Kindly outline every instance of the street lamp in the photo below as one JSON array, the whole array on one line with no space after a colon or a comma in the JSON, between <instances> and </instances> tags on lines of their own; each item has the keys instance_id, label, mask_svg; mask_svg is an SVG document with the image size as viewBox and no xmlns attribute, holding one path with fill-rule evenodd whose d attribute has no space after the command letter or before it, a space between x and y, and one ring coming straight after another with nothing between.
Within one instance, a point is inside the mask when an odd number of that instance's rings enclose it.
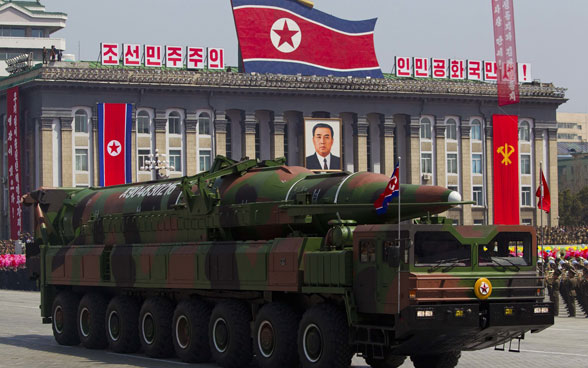
<instances>
[{"instance_id":1,"label":"street lamp","mask_svg":"<svg viewBox=\"0 0 588 368\"><path fill-rule=\"evenodd\" d=\"M153 179L157 180L169 178L169 163L165 159L166 154L160 154L157 148L154 154L148 155L149 159L144 161L144 165L140 169L144 171L151 171Z\"/></svg>"}]
</instances>

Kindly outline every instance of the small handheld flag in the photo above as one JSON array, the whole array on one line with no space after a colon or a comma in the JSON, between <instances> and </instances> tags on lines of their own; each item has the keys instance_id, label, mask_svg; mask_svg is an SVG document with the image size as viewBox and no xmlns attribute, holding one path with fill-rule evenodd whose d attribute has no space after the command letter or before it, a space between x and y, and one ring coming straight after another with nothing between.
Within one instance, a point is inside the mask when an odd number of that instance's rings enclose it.
<instances>
[{"instance_id":1,"label":"small handheld flag","mask_svg":"<svg viewBox=\"0 0 588 368\"><path fill-rule=\"evenodd\" d=\"M543 210L547 213L551 212L550 211L551 204L549 188L548 186L542 170L541 169L540 176L541 176L540 181L541 179L540 185L536 192L536 196L540 199L539 200L537 207Z\"/></svg>"},{"instance_id":2,"label":"small handheld flag","mask_svg":"<svg viewBox=\"0 0 588 368\"><path fill-rule=\"evenodd\" d=\"M400 182L399 181L399 165L397 164L392 175L390 180L384 191L374 203L374 205L377 214L381 215L386 213L388 204L392 199L394 197L398 197L399 195Z\"/></svg>"}]
</instances>

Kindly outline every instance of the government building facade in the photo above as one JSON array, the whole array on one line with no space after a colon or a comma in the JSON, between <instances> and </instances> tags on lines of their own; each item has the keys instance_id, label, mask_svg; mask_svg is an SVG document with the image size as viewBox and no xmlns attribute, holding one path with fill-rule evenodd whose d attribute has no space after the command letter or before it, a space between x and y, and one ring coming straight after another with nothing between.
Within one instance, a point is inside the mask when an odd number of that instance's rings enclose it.
<instances>
[{"instance_id":1,"label":"government building facade","mask_svg":"<svg viewBox=\"0 0 588 368\"><path fill-rule=\"evenodd\" d=\"M541 221L535 198L541 161L551 190L552 211L542 219L545 225L557 226L557 132L556 109L566 101L563 89L544 83L521 84L520 89L520 104L498 108L495 84L481 82L423 79L327 77L182 70L102 66L98 63L78 62L53 62L0 80L0 117L3 139L0 148L4 158L1 163L3 201L0 216L0 238L8 237L6 134L6 88L19 86L20 100L21 169L24 193L39 187L72 187L97 186L98 180L97 103L129 103L133 105L132 164L133 181L154 180L154 173L145 169L145 161L156 151L169 162L172 177L197 174L208 169L217 154L238 160L245 157L263 160L285 156L289 165L304 165L304 117L341 119L341 149L343 169L349 171L369 171L391 175L398 156L402 157L400 170L402 183L444 186L460 192L464 200L473 200L475 204L452 209L445 215L460 224L493 224L493 171L492 118L493 114L510 114L519 116L520 215L522 223L538 225ZM32 214L25 212L24 231L32 231Z\"/></svg>"}]
</instances>

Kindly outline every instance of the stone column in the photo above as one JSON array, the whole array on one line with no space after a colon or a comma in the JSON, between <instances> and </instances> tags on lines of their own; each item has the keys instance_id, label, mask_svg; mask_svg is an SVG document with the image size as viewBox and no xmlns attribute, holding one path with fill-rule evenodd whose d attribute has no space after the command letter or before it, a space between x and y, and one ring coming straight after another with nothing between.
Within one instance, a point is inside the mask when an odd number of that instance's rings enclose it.
<instances>
[{"instance_id":1,"label":"stone column","mask_svg":"<svg viewBox=\"0 0 588 368\"><path fill-rule=\"evenodd\" d=\"M186 158L186 175L195 175L198 171L199 167L199 142L197 142L197 124L196 111L186 111L185 126L185 145L186 145L184 149Z\"/></svg>"},{"instance_id":2,"label":"stone column","mask_svg":"<svg viewBox=\"0 0 588 368\"><path fill-rule=\"evenodd\" d=\"M547 151L548 162L545 166L549 168L549 176L548 183L550 191L551 207L548 224L550 226L559 226L559 219L558 202L559 198L558 185L557 148L557 126L554 122L547 132L548 136L548 153Z\"/></svg>"},{"instance_id":3,"label":"stone column","mask_svg":"<svg viewBox=\"0 0 588 368\"><path fill-rule=\"evenodd\" d=\"M434 178L433 183L434 184L446 187L446 166L447 162L446 157L446 150L445 141L446 127L444 118L438 117L436 120L434 130L435 128L435 143L436 149L435 153L434 164L436 167L436 178Z\"/></svg>"},{"instance_id":4,"label":"stone column","mask_svg":"<svg viewBox=\"0 0 588 368\"><path fill-rule=\"evenodd\" d=\"M460 129L460 136L462 149L461 160L462 165L461 169L462 183L462 196L463 200L469 201L473 199L472 192L472 178L471 157L470 134L471 126L465 124L461 124ZM471 205L463 206L463 225L472 225L473 223Z\"/></svg>"},{"instance_id":5,"label":"stone column","mask_svg":"<svg viewBox=\"0 0 588 368\"><path fill-rule=\"evenodd\" d=\"M227 124L227 120L226 115L224 111L217 111L214 119L215 133L215 137L216 143L215 141L216 152L212 155L221 155L226 156L226 146Z\"/></svg>"},{"instance_id":6,"label":"stone column","mask_svg":"<svg viewBox=\"0 0 588 368\"><path fill-rule=\"evenodd\" d=\"M54 168L53 165L59 165L59 157L54 157L53 152L53 130L54 118L50 117L41 117L41 153L42 151L40 164L41 166L41 175L40 186L46 186L51 187L55 185L53 178L53 172Z\"/></svg>"},{"instance_id":7,"label":"stone column","mask_svg":"<svg viewBox=\"0 0 588 368\"><path fill-rule=\"evenodd\" d=\"M255 141L255 135L257 126L257 122L254 112L247 112L243 124L243 156L246 156L252 159L256 158Z\"/></svg>"},{"instance_id":8,"label":"stone column","mask_svg":"<svg viewBox=\"0 0 588 368\"><path fill-rule=\"evenodd\" d=\"M494 185L493 160L494 156L493 147L493 130L492 126L486 123L484 139L485 139L485 176L486 180L485 181L487 197L487 201L486 205L487 209L487 224L494 224L494 210L493 206L494 202Z\"/></svg>"},{"instance_id":9,"label":"stone column","mask_svg":"<svg viewBox=\"0 0 588 368\"><path fill-rule=\"evenodd\" d=\"M382 161L381 168L382 173L386 174L387 176L391 176L393 172L396 158L394 156L394 130L396 126L393 116L387 116L382 119L380 130L380 138L381 160ZM402 159L406 159L406 157Z\"/></svg>"},{"instance_id":10,"label":"stone column","mask_svg":"<svg viewBox=\"0 0 588 368\"><path fill-rule=\"evenodd\" d=\"M409 153L406 159L406 165L408 173L409 184L421 184L420 171L420 154L421 156L420 147L420 116L410 116L410 125L408 126L406 131L409 144L407 148Z\"/></svg>"},{"instance_id":11,"label":"stone column","mask_svg":"<svg viewBox=\"0 0 588 368\"><path fill-rule=\"evenodd\" d=\"M368 132L369 124L366 116L359 116L356 121L354 125L354 166L356 172L361 171L368 171L367 162L367 144Z\"/></svg>"},{"instance_id":12,"label":"stone column","mask_svg":"<svg viewBox=\"0 0 588 368\"><path fill-rule=\"evenodd\" d=\"M62 185L65 187L73 187L73 167L74 163L72 142L72 118L60 118L61 127L62 145Z\"/></svg>"},{"instance_id":13,"label":"stone column","mask_svg":"<svg viewBox=\"0 0 588 368\"><path fill-rule=\"evenodd\" d=\"M271 159L274 159L285 156L284 148L284 144L285 130L287 127L283 114L275 114L273 120L271 123L271 129L272 133L271 140Z\"/></svg>"}]
</instances>

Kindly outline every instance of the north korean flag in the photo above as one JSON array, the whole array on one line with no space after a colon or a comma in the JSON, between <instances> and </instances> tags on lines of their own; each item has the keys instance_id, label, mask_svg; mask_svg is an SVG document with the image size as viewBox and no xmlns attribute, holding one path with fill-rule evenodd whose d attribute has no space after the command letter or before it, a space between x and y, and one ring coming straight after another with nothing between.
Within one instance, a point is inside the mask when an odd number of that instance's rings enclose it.
<instances>
[{"instance_id":1,"label":"north korean flag","mask_svg":"<svg viewBox=\"0 0 588 368\"><path fill-rule=\"evenodd\" d=\"M374 205L377 214L381 215L386 213L388 204L392 199L394 197L398 197L400 193L399 170L399 164L397 164L394 170L390 180L384 191L374 203Z\"/></svg>"},{"instance_id":2,"label":"north korean flag","mask_svg":"<svg viewBox=\"0 0 588 368\"><path fill-rule=\"evenodd\" d=\"M108 103L98 103L98 134L99 186L108 186L129 183L132 181L131 163L131 148L132 108L132 104Z\"/></svg>"},{"instance_id":3,"label":"north korean flag","mask_svg":"<svg viewBox=\"0 0 588 368\"><path fill-rule=\"evenodd\" d=\"M373 38L376 19L361 21L350 21L341 19L303 5L294 0L232 0L233 11L244 70L247 73L262 73L346 76L383 78L376 56Z\"/></svg>"}]
</instances>

